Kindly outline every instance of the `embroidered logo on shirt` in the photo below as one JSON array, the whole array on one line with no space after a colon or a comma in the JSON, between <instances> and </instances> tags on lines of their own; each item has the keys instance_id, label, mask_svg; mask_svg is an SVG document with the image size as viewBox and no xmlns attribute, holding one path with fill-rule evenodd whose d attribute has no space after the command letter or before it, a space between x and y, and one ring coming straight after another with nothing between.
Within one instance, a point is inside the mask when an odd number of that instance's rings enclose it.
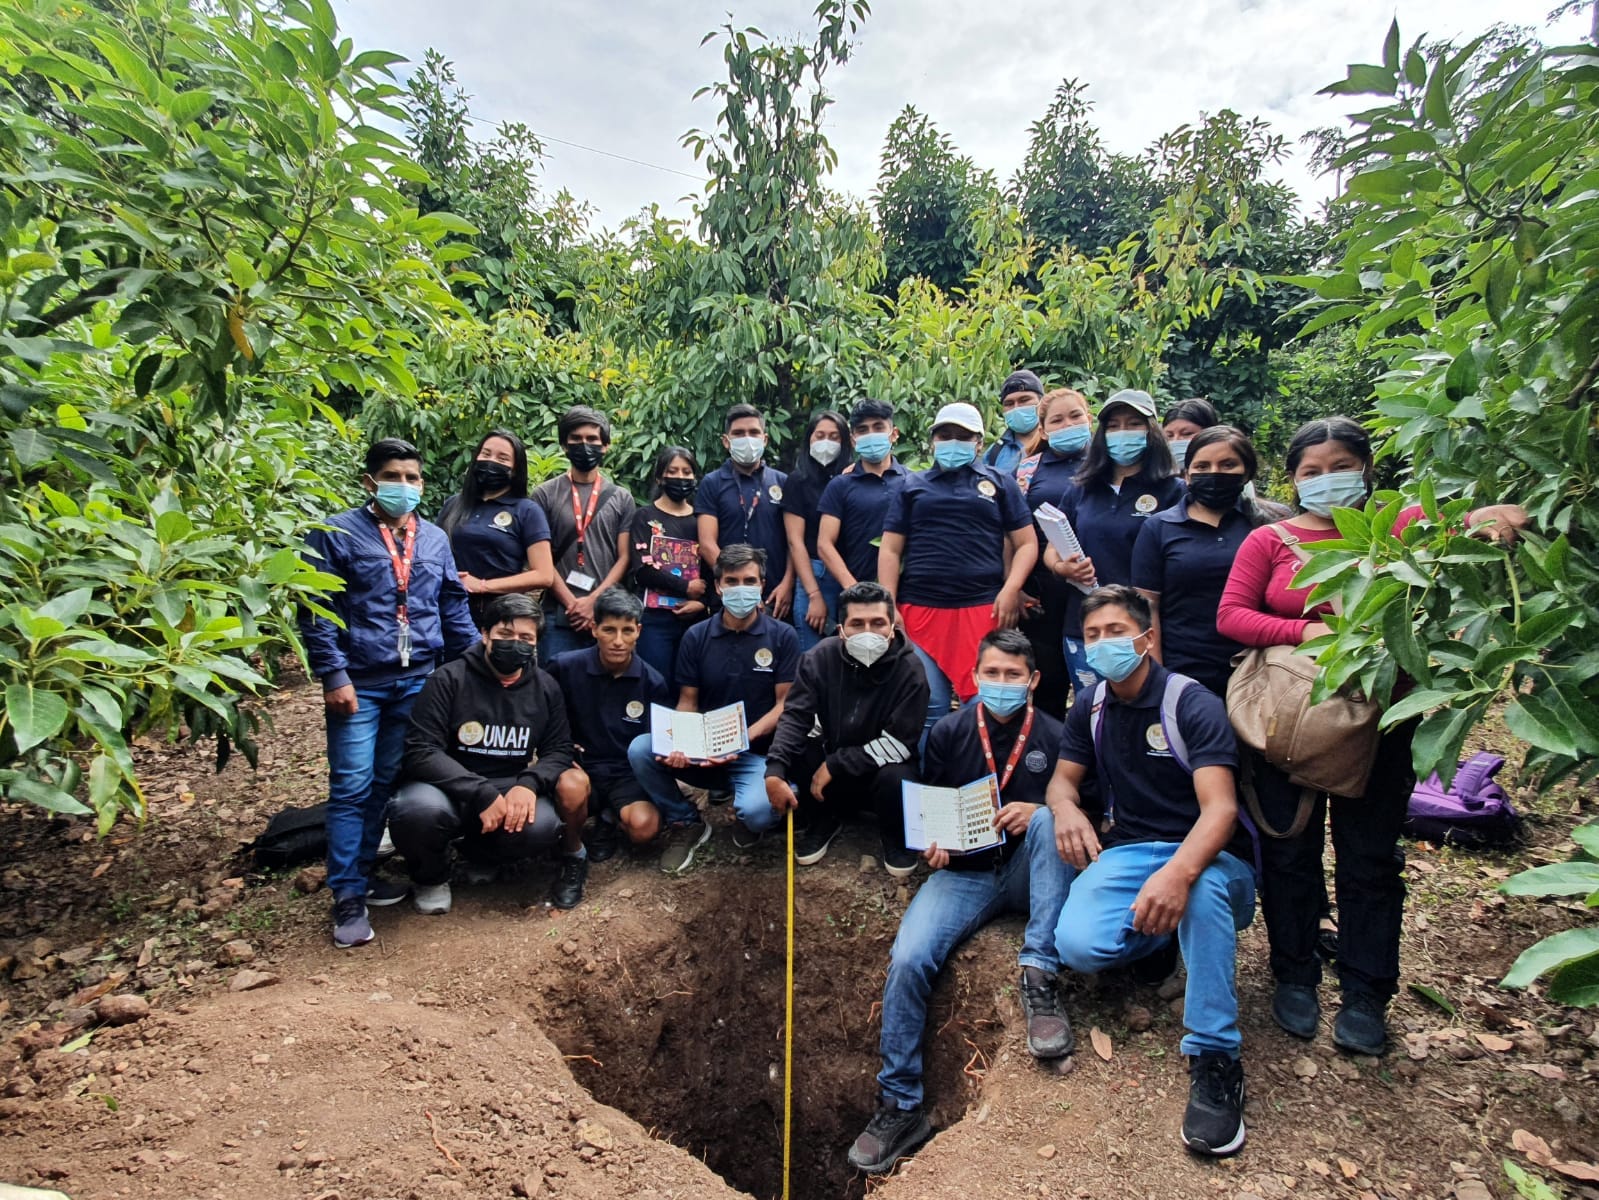
<instances>
[{"instance_id":1,"label":"embroidered logo on shirt","mask_svg":"<svg viewBox=\"0 0 1599 1200\"><path fill-rule=\"evenodd\" d=\"M507 529L512 523L514 518L512 512L508 510L502 510L494 516L492 523L497 527L501 529Z\"/></svg>"},{"instance_id":2,"label":"embroidered logo on shirt","mask_svg":"<svg viewBox=\"0 0 1599 1200\"><path fill-rule=\"evenodd\" d=\"M996 493L996 487L990 480L980 480L976 486L977 493L986 499L992 500Z\"/></svg>"},{"instance_id":3,"label":"embroidered logo on shirt","mask_svg":"<svg viewBox=\"0 0 1599 1200\"><path fill-rule=\"evenodd\" d=\"M774 503L780 503L783 497L783 491L780 485L773 484L769 487L768 492L770 500Z\"/></svg>"},{"instance_id":4,"label":"embroidered logo on shirt","mask_svg":"<svg viewBox=\"0 0 1599 1200\"><path fill-rule=\"evenodd\" d=\"M1161 755L1169 755L1170 751L1167 738L1162 725L1157 723L1149 726L1146 730L1146 742L1152 752Z\"/></svg>"},{"instance_id":5,"label":"embroidered logo on shirt","mask_svg":"<svg viewBox=\"0 0 1599 1200\"><path fill-rule=\"evenodd\" d=\"M468 721L458 728L458 741L465 746L476 746L484 740L485 728L481 723L474 721Z\"/></svg>"},{"instance_id":6,"label":"embroidered logo on shirt","mask_svg":"<svg viewBox=\"0 0 1599 1200\"><path fill-rule=\"evenodd\" d=\"M763 647L754 652L754 661L756 668L763 671L770 671L773 663L773 655L770 649Z\"/></svg>"},{"instance_id":7,"label":"embroidered logo on shirt","mask_svg":"<svg viewBox=\"0 0 1599 1200\"><path fill-rule=\"evenodd\" d=\"M1151 494L1144 494L1139 497L1134 506L1136 511L1143 516L1155 511L1158 503L1156 497Z\"/></svg>"},{"instance_id":8,"label":"embroidered logo on shirt","mask_svg":"<svg viewBox=\"0 0 1599 1200\"><path fill-rule=\"evenodd\" d=\"M1028 752L1024 759L1025 766L1031 773L1042 773L1048 768L1048 759L1043 751L1034 749Z\"/></svg>"},{"instance_id":9,"label":"embroidered logo on shirt","mask_svg":"<svg viewBox=\"0 0 1599 1200\"><path fill-rule=\"evenodd\" d=\"M632 700L626 705L625 712L625 718L630 721L638 721L642 716L644 709L643 703L637 700Z\"/></svg>"}]
</instances>

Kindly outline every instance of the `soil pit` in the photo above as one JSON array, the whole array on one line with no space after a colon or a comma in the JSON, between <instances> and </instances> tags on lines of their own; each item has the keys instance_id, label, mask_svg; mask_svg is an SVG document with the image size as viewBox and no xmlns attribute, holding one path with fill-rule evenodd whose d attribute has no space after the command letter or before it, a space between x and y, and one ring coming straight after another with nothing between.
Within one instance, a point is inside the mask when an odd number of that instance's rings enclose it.
<instances>
[{"instance_id":1,"label":"soil pit","mask_svg":"<svg viewBox=\"0 0 1599 1200\"><path fill-rule=\"evenodd\" d=\"M561 1049L578 1081L598 1100L628 1113L645 1128L698 1156L731 1185L763 1200L781 1193L784 993L784 900L768 874L716 873L695 879L646 939L618 952L621 969L607 972L615 986L595 986L592 977L577 977L534 1002L542 1028ZM847 1162L847 1148L869 1120L875 1103L880 999L899 907L872 901L859 886L847 888L811 875L797 901L796 930L792 1193L798 1200L835 1200L863 1195L864 1182ZM982 1071L1004 1035L999 990L1006 982L973 958L958 959L942 974L930 1008L925 1067L929 1111L937 1128L952 1126L977 1097Z\"/></svg>"}]
</instances>

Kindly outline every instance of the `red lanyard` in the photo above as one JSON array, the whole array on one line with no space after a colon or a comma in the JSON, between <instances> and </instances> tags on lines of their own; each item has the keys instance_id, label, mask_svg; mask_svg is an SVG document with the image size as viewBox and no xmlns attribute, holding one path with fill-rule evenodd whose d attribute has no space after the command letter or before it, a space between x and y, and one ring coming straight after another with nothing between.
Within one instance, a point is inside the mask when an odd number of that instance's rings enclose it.
<instances>
[{"instance_id":1,"label":"red lanyard","mask_svg":"<svg viewBox=\"0 0 1599 1200\"><path fill-rule=\"evenodd\" d=\"M398 594L397 620L402 624L408 623L407 605L409 584L417 539L417 518L412 513L408 518L402 536L405 543L403 558L390 528L384 521L379 520L379 529L391 558Z\"/></svg>"},{"instance_id":2,"label":"red lanyard","mask_svg":"<svg viewBox=\"0 0 1599 1200\"><path fill-rule=\"evenodd\" d=\"M584 545L586 534L595 514L598 499L603 486L603 478L596 473L586 513L581 510L577 483L573 480L571 495L576 533L577 556L576 565L578 569L583 569L585 562Z\"/></svg>"},{"instance_id":3,"label":"red lanyard","mask_svg":"<svg viewBox=\"0 0 1599 1200\"><path fill-rule=\"evenodd\" d=\"M1029 702L1020 732L1009 756L1003 774L999 779L999 790L1003 792L1022 754L1030 732L1034 714L1033 705ZM998 775L982 706L977 705L976 721L981 745L990 774Z\"/></svg>"},{"instance_id":4,"label":"red lanyard","mask_svg":"<svg viewBox=\"0 0 1599 1200\"><path fill-rule=\"evenodd\" d=\"M738 481L739 476L735 475L735 484L736 496L743 520L744 539L750 541L750 523L760 502L762 481L764 480L764 468L761 473L754 478L755 486L752 501L747 510L744 505L741 485Z\"/></svg>"}]
</instances>

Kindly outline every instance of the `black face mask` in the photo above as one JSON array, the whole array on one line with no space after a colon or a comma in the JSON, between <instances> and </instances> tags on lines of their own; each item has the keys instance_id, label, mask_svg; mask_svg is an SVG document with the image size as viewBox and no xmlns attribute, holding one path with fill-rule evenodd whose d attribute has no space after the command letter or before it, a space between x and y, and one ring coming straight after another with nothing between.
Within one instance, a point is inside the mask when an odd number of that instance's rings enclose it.
<instances>
[{"instance_id":1,"label":"black face mask","mask_svg":"<svg viewBox=\"0 0 1599 1200\"><path fill-rule=\"evenodd\" d=\"M473 463L473 478L484 494L507 489L512 481L512 469L500 463L489 460L479 460Z\"/></svg>"},{"instance_id":2,"label":"black face mask","mask_svg":"<svg viewBox=\"0 0 1599 1200\"><path fill-rule=\"evenodd\" d=\"M489 663L497 673L503 676L511 676L531 665L536 655L536 646L516 639L497 639L491 639L487 653Z\"/></svg>"},{"instance_id":3,"label":"black face mask","mask_svg":"<svg viewBox=\"0 0 1599 1200\"><path fill-rule=\"evenodd\" d=\"M1199 474L1189 474L1188 489L1192 499L1207 507L1219 511L1229 510L1236 506L1248 481L1246 476L1242 474L1212 472Z\"/></svg>"},{"instance_id":4,"label":"black face mask","mask_svg":"<svg viewBox=\"0 0 1599 1200\"><path fill-rule=\"evenodd\" d=\"M572 466L579 471L584 472L592 471L599 466L604 457L605 451L601 446L588 443L577 443L565 446L565 454Z\"/></svg>"},{"instance_id":5,"label":"black face mask","mask_svg":"<svg viewBox=\"0 0 1599 1200\"><path fill-rule=\"evenodd\" d=\"M662 492L671 499L678 502L686 501L694 494L697 485L695 480L691 478L674 477L663 479L662 484Z\"/></svg>"}]
</instances>

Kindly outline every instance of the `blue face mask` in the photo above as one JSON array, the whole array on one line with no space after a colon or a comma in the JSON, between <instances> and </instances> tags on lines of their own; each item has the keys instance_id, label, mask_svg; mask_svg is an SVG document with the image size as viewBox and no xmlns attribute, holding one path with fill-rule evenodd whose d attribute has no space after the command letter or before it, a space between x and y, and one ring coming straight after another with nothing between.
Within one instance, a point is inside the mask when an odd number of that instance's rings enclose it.
<instances>
[{"instance_id":1,"label":"blue face mask","mask_svg":"<svg viewBox=\"0 0 1599 1200\"><path fill-rule=\"evenodd\" d=\"M1353 507L1363 504L1369 493L1369 488L1363 471L1339 471L1308 478L1296 484L1300 504L1306 511L1323 517L1330 516L1332 509L1340 507Z\"/></svg>"},{"instance_id":2,"label":"blue face mask","mask_svg":"<svg viewBox=\"0 0 1599 1200\"><path fill-rule=\"evenodd\" d=\"M1148 443L1148 430L1119 430L1109 432L1106 438L1107 450L1112 461L1119 465L1130 465L1139 461L1146 454Z\"/></svg>"},{"instance_id":3,"label":"blue face mask","mask_svg":"<svg viewBox=\"0 0 1599 1200\"><path fill-rule=\"evenodd\" d=\"M741 466L751 466L761 461L764 454L765 444L765 436L742 436L729 439L729 456L735 464Z\"/></svg>"},{"instance_id":4,"label":"blue face mask","mask_svg":"<svg viewBox=\"0 0 1599 1200\"><path fill-rule=\"evenodd\" d=\"M973 464L977 456L977 447L974 443L958 441L934 441L933 446L933 454L936 465L945 470L953 470Z\"/></svg>"},{"instance_id":5,"label":"blue face mask","mask_svg":"<svg viewBox=\"0 0 1599 1200\"><path fill-rule=\"evenodd\" d=\"M1181 439L1168 441L1168 447L1172 455L1176 470L1181 472L1184 467L1188 448L1192 439Z\"/></svg>"},{"instance_id":6,"label":"blue face mask","mask_svg":"<svg viewBox=\"0 0 1599 1200\"><path fill-rule=\"evenodd\" d=\"M386 514L394 518L402 517L414 511L419 504L422 493L420 487L405 483L381 481L377 483L374 497L376 505Z\"/></svg>"},{"instance_id":7,"label":"blue face mask","mask_svg":"<svg viewBox=\"0 0 1599 1200\"><path fill-rule=\"evenodd\" d=\"M725 587L721 590L722 601L725 609L734 617L740 619L747 617L759 607L762 597L762 588L757 585L733 585Z\"/></svg>"},{"instance_id":8,"label":"blue face mask","mask_svg":"<svg viewBox=\"0 0 1599 1200\"><path fill-rule=\"evenodd\" d=\"M1126 679L1137 670L1145 656L1134 648L1137 637L1114 637L1101 639L1086 646L1086 657L1089 666L1103 678L1112 682L1119 682Z\"/></svg>"},{"instance_id":9,"label":"blue face mask","mask_svg":"<svg viewBox=\"0 0 1599 1200\"><path fill-rule=\"evenodd\" d=\"M1011 684L978 680L978 698L981 704L991 712L1000 717L1007 717L1022 709L1028 701L1028 687L1024 684Z\"/></svg>"},{"instance_id":10,"label":"blue face mask","mask_svg":"<svg viewBox=\"0 0 1599 1200\"><path fill-rule=\"evenodd\" d=\"M1007 428L1014 433L1023 435L1028 434L1037 428L1039 421L1038 410L1036 406L1027 406L1011 409L1004 413L1004 420Z\"/></svg>"},{"instance_id":11,"label":"blue face mask","mask_svg":"<svg viewBox=\"0 0 1599 1200\"><path fill-rule=\"evenodd\" d=\"M1089 444L1092 439L1093 431L1092 426L1087 424L1059 428L1048 435L1048 445L1053 452L1059 455L1071 455L1081 453Z\"/></svg>"},{"instance_id":12,"label":"blue face mask","mask_svg":"<svg viewBox=\"0 0 1599 1200\"><path fill-rule=\"evenodd\" d=\"M891 454L891 442L889 433L870 433L854 437L854 449L858 456L867 463L876 464L885 460Z\"/></svg>"}]
</instances>

